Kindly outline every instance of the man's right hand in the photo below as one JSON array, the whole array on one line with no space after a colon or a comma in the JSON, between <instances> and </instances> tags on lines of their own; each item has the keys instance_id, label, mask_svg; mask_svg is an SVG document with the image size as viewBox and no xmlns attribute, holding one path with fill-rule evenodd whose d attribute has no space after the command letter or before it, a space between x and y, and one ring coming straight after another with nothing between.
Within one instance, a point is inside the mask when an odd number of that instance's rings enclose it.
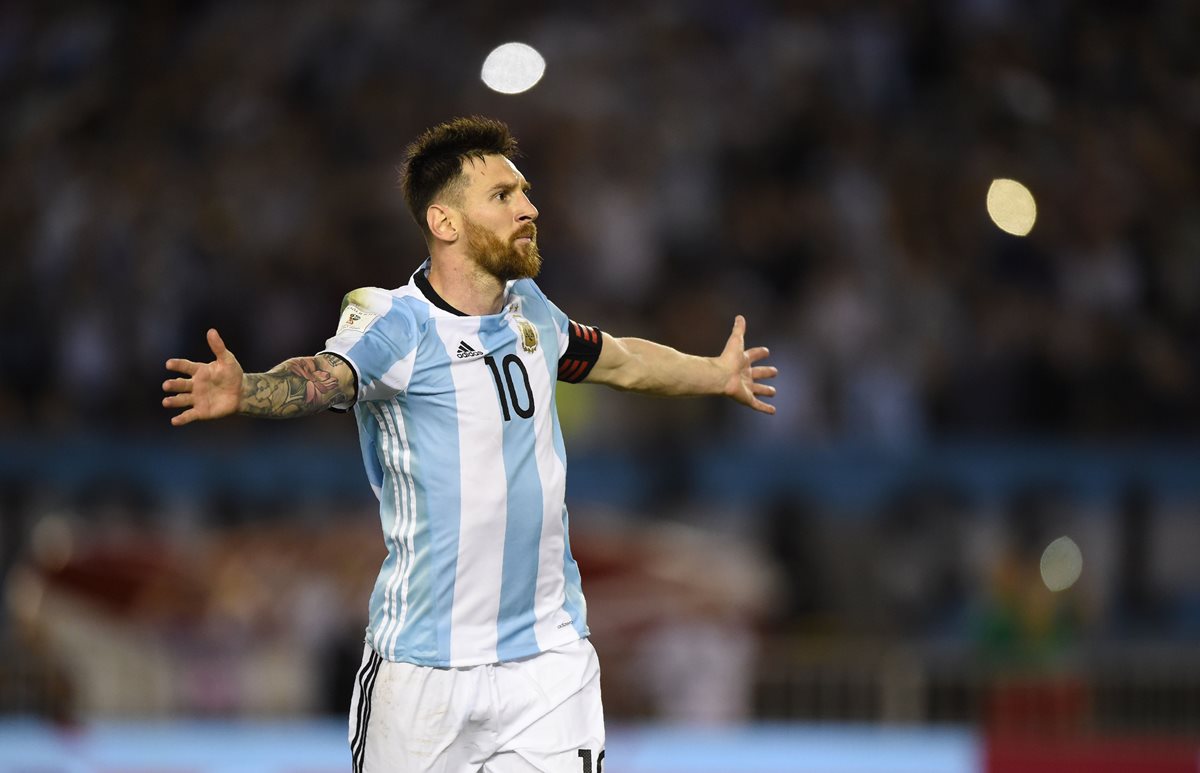
<instances>
[{"instance_id":1,"label":"man's right hand","mask_svg":"<svg viewBox=\"0 0 1200 773\"><path fill-rule=\"evenodd\" d=\"M226 347L215 328L207 332L207 340L215 358L213 362L199 363L184 359L169 359L166 363L166 369L184 374L185 378L174 378L164 381L163 390L169 394L161 403L167 408L187 408L170 419L174 426L181 426L193 421L217 419L237 412L241 401L243 378L243 370L235 357Z\"/></svg>"}]
</instances>

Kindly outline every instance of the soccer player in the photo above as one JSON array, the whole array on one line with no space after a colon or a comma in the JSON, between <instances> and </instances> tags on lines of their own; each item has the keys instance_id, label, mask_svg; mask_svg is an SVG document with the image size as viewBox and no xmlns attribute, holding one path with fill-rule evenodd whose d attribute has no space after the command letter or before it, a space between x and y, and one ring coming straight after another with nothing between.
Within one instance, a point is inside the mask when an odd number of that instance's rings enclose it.
<instances>
[{"instance_id":1,"label":"soccer player","mask_svg":"<svg viewBox=\"0 0 1200 773\"><path fill-rule=\"evenodd\" d=\"M164 407L185 409L170 419L175 426L236 414L282 418L353 408L368 479L377 496L387 553L371 596L363 662L352 695L349 738L354 771L601 773L605 741L596 653L590 644L579 571L570 551L565 493L565 452L555 407L555 380L596 383L657 395L724 395L767 414L776 368L760 364L768 350L744 347L745 320L739 315L719 357L699 358L643 339L618 338L567 318L533 283L541 264L530 185L513 162L518 145L502 122L475 117L456 119L426 131L407 150L401 185L407 205L425 237L430 256L399 289L360 288L345 296L336 332L316 355L291 358L266 373L245 373L214 329L206 333L214 361L167 360L166 368L184 375L164 381Z\"/></svg>"}]
</instances>

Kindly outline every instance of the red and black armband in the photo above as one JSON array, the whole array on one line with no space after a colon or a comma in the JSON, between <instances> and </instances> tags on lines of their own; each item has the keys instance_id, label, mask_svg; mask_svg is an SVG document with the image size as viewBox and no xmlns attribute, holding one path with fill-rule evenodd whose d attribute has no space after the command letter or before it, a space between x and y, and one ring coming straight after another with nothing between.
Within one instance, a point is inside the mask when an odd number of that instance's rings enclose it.
<instances>
[{"instance_id":1,"label":"red and black armband","mask_svg":"<svg viewBox=\"0 0 1200 773\"><path fill-rule=\"evenodd\" d=\"M567 330L568 344L566 351L559 359L558 380L570 383L577 383L584 380L598 359L602 348L602 337L600 329L569 321Z\"/></svg>"}]
</instances>

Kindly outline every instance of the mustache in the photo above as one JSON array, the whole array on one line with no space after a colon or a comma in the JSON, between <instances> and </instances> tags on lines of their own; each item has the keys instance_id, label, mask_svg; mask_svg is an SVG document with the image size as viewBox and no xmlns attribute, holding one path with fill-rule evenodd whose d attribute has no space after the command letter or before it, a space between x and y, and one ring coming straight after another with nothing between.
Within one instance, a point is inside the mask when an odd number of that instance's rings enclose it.
<instances>
[{"instance_id":1,"label":"mustache","mask_svg":"<svg viewBox=\"0 0 1200 773\"><path fill-rule=\"evenodd\" d=\"M512 239L517 239L527 237L536 240L537 231L536 226L531 224L517 232Z\"/></svg>"}]
</instances>

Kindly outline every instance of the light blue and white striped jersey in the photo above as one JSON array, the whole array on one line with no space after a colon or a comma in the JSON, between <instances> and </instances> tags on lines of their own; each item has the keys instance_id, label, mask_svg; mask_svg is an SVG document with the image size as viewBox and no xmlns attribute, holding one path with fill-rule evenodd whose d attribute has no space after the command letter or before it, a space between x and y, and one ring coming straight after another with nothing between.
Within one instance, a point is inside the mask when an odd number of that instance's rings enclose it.
<instances>
[{"instance_id":1,"label":"light blue and white striped jersey","mask_svg":"<svg viewBox=\"0 0 1200 773\"><path fill-rule=\"evenodd\" d=\"M566 457L555 404L556 375L574 324L528 279L508 283L503 311L488 316L463 316L434 293L426 278L428 259L405 286L391 291L366 287L346 295L339 327L324 349L346 359L357 373L358 391L354 407L367 476L379 499L381 522L388 551L370 599L368 641L386 659L423 665L461 667L527 657L588 635L579 571L570 551L565 497Z\"/></svg>"}]
</instances>

